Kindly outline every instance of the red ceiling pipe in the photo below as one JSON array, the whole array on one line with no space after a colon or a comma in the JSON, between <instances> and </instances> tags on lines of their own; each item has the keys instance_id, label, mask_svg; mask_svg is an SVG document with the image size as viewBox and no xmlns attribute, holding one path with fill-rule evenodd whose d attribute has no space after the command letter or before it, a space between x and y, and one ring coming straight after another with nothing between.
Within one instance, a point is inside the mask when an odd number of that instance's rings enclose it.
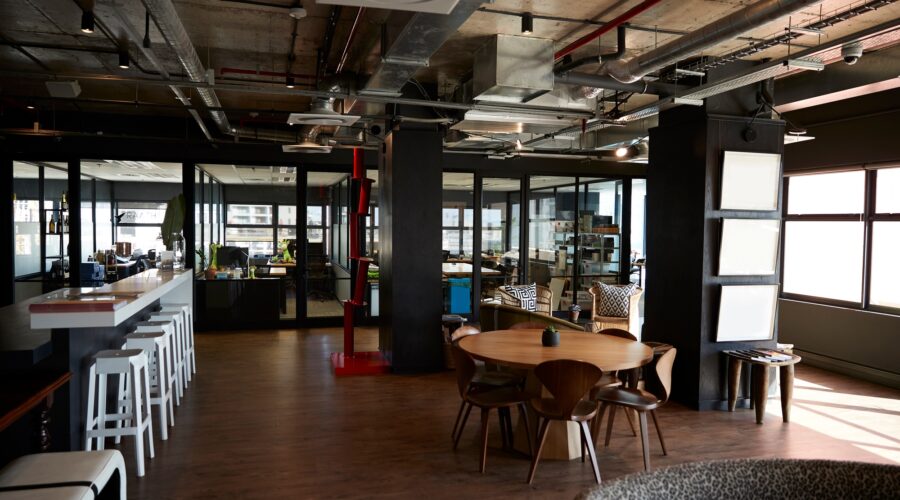
<instances>
[{"instance_id":1,"label":"red ceiling pipe","mask_svg":"<svg viewBox=\"0 0 900 500\"><path fill-rule=\"evenodd\" d=\"M582 37L556 52L553 59L558 60L594 40L598 38L602 35L614 29L621 24L628 21L661 1L662 0L644 0L644 1L589 34Z\"/></svg>"},{"instance_id":2,"label":"red ceiling pipe","mask_svg":"<svg viewBox=\"0 0 900 500\"><path fill-rule=\"evenodd\" d=\"M220 74L224 75L228 73L236 74L253 75L285 78L289 76L300 79L315 79L315 75L290 73L290 74L283 72L276 72L235 68L220 68Z\"/></svg>"}]
</instances>

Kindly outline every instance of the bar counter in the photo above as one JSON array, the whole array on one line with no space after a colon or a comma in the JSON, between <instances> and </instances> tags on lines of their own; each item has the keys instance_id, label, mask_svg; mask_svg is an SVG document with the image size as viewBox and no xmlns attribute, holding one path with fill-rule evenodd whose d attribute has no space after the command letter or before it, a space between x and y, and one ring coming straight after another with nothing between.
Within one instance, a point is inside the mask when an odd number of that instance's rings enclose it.
<instances>
[{"instance_id":1,"label":"bar counter","mask_svg":"<svg viewBox=\"0 0 900 500\"><path fill-rule=\"evenodd\" d=\"M155 269L143 272L114 283L97 288L73 288L61 289L2 309L4 323L18 325L14 332L4 327L2 334L0 359L15 361L16 370L71 372L72 376L68 386L57 391L51 426L54 441L53 450L82 450L89 368L96 353L106 349L120 349L124 341L123 337L133 330L135 324L145 319L163 303L178 303L193 304L192 275L190 270L182 272L163 272ZM0 377L5 376L0 368Z\"/></svg>"}]
</instances>

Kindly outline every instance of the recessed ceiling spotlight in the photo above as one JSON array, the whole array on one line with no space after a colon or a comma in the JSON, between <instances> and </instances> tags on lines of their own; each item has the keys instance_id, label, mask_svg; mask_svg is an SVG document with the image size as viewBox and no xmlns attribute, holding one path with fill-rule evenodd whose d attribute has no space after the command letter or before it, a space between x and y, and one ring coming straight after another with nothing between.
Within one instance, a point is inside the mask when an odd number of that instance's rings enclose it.
<instances>
[{"instance_id":1,"label":"recessed ceiling spotlight","mask_svg":"<svg viewBox=\"0 0 900 500\"><path fill-rule=\"evenodd\" d=\"M25 107L29 110L34 110L35 108L35 106L31 103L27 103Z\"/></svg>"},{"instance_id":2,"label":"recessed ceiling spotlight","mask_svg":"<svg viewBox=\"0 0 900 500\"><path fill-rule=\"evenodd\" d=\"M620 147L615 150L615 156L621 158L626 156L629 152L629 148L627 147Z\"/></svg>"},{"instance_id":3,"label":"recessed ceiling spotlight","mask_svg":"<svg viewBox=\"0 0 900 500\"><path fill-rule=\"evenodd\" d=\"M84 10L82 14L81 25L81 31L89 34L94 32L94 15L92 10Z\"/></svg>"},{"instance_id":4,"label":"recessed ceiling spotlight","mask_svg":"<svg viewBox=\"0 0 900 500\"><path fill-rule=\"evenodd\" d=\"M289 16L295 19L301 19L307 17L307 12L305 8L301 7L294 7L289 10Z\"/></svg>"},{"instance_id":5,"label":"recessed ceiling spotlight","mask_svg":"<svg viewBox=\"0 0 900 500\"><path fill-rule=\"evenodd\" d=\"M521 25L521 32L524 34L531 34L533 31L533 14L530 12L526 12L522 14Z\"/></svg>"}]
</instances>

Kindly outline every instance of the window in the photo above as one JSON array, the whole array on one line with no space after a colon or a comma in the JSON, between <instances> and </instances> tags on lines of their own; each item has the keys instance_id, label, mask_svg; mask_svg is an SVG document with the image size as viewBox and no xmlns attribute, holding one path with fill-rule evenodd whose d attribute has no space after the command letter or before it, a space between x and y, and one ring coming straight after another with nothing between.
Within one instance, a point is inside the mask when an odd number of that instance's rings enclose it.
<instances>
[{"instance_id":1,"label":"window","mask_svg":"<svg viewBox=\"0 0 900 500\"><path fill-rule=\"evenodd\" d=\"M118 223L116 225L116 241L132 242L132 252L140 251L146 254L150 249L165 250L161 237L161 227L167 206L166 202L137 202L119 201L116 205Z\"/></svg>"},{"instance_id":2,"label":"window","mask_svg":"<svg viewBox=\"0 0 900 500\"><path fill-rule=\"evenodd\" d=\"M229 204L227 205L227 225L272 225L273 213L273 209L272 205ZM281 214L279 214L279 219L281 218Z\"/></svg>"},{"instance_id":3,"label":"window","mask_svg":"<svg viewBox=\"0 0 900 500\"><path fill-rule=\"evenodd\" d=\"M247 248L249 256L262 255L272 255L274 252L273 233L271 228L259 228L231 227L226 227L225 236L226 245Z\"/></svg>"},{"instance_id":4,"label":"window","mask_svg":"<svg viewBox=\"0 0 900 500\"><path fill-rule=\"evenodd\" d=\"M783 261L783 292L786 297L889 312L900 311L900 262L896 257L900 252L900 196L900 168L890 168L795 176L788 178Z\"/></svg>"}]
</instances>

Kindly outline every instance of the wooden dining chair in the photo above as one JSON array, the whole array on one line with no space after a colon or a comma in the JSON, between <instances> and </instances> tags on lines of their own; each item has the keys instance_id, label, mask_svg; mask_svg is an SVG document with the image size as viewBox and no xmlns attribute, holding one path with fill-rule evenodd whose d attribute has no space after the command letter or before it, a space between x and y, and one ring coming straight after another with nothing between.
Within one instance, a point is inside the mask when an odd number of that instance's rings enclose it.
<instances>
[{"instance_id":1,"label":"wooden dining chair","mask_svg":"<svg viewBox=\"0 0 900 500\"><path fill-rule=\"evenodd\" d=\"M600 475L588 421L594 418L598 412L598 405L596 401L584 399L602 375L602 370L594 365L586 362L573 360L551 360L539 364L534 370L536 377L551 394L553 398L532 398L530 403L540 420L537 450L534 454L527 480L528 484L532 484L546 437L549 425L552 420L571 421L579 424L582 440L582 455L587 447L597 484L601 483Z\"/></svg>"},{"instance_id":2,"label":"wooden dining chair","mask_svg":"<svg viewBox=\"0 0 900 500\"><path fill-rule=\"evenodd\" d=\"M658 383L652 386L658 388L655 393L640 389L620 386L604 388L596 392L595 397L601 404L599 414L594 423L595 434L599 434L600 422L607 407L613 408L620 406L637 411L639 415L644 466L645 472L650 470L648 427L646 415L650 412L656 428L663 454L667 455L665 443L655 410L667 402L671 392L672 368L677 350L673 347L657 359L654 372ZM608 447L611 436L611 431L614 419L614 411L608 419L605 446Z\"/></svg>"},{"instance_id":3,"label":"wooden dining chair","mask_svg":"<svg viewBox=\"0 0 900 500\"><path fill-rule=\"evenodd\" d=\"M607 387L623 385L632 386L636 384L639 373L637 369L621 373L617 371L608 372L604 372L602 377L597 383L591 393L591 399L596 399L596 395L599 390ZM606 335L637 342L637 337L625 330L616 328L607 328L597 332L597 334ZM624 412L631 431L634 437L638 436L634 423L632 413L626 409ZM610 418L614 418L615 408L612 408Z\"/></svg>"},{"instance_id":4,"label":"wooden dining chair","mask_svg":"<svg viewBox=\"0 0 900 500\"><path fill-rule=\"evenodd\" d=\"M481 439L480 472L484 474L486 462L489 418L491 409L497 409L500 420L501 434L504 446L513 444L513 432L509 408L518 407L525 423L526 429L530 429L528 415L525 404L528 397L522 390L516 387L485 388L473 386L472 382L476 372L476 366L474 360L457 345L453 345L452 349L457 372L457 381L459 393L466 408L464 418L456 431L453 448L455 451L472 407L477 407L481 409ZM526 432L529 448L529 452L533 454L533 448L530 432Z\"/></svg>"},{"instance_id":5,"label":"wooden dining chair","mask_svg":"<svg viewBox=\"0 0 900 500\"><path fill-rule=\"evenodd\" d=\"M506 387L524 388L525 375L517 372L499 370L496 366L488 367L484 362L473 360L476 367L475 373L472 377L470 385L473 390L479 390ZM454 331L451 335L451 351L462 338L481 333L479 329L473 326L465 325ZM451 438L455 440L463 413L468 406L464 398L461 402L451 435Z\"/></svg>"}]
</instances>

